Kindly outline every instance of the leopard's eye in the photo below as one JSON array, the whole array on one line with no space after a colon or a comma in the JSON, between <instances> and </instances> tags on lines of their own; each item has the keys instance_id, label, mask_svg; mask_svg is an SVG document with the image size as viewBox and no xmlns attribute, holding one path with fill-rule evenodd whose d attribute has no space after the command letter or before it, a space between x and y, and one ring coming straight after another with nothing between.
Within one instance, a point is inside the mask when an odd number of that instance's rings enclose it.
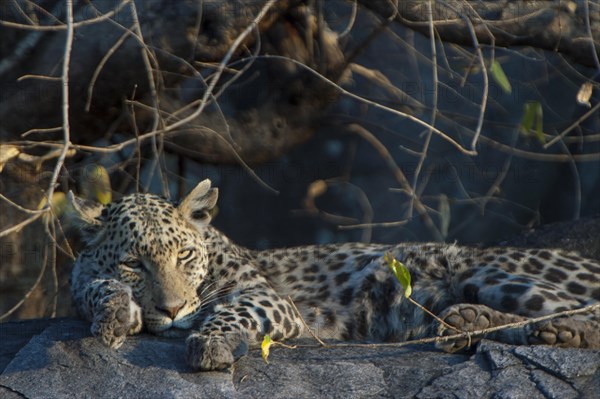
<instances>
[{"instance_id":1,"label":"leopard's eye","mask_svg":"<svg viewBox=\"0 0 600 399\"><path fill-rule=\"evenodd\" d=\"M145 266L143 262L139 259L133 258L129 258L122 261L121 260L121 265L126 269L131 271L138 272L145 270Z\"/></svg>"},{"instance_id":2,"label":"leopard's eye","mask_svg":"<svg viewBox=\"0 0 600 399\"><path fill-rule=\"evenodd\" d=\"M195 255L195 251L193 249L187 248L183 248L185 249L180 250L177 256L178 257L178 261L179 263L183 263L188 261L192 259Z\"/></svg>"}]
</instances>

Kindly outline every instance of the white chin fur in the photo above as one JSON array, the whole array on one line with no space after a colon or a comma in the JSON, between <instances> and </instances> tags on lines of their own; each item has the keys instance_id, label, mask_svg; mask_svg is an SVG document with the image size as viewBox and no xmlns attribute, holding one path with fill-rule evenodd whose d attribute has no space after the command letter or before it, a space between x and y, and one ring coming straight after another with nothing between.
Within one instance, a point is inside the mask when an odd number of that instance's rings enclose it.
<instances>
[{"instance_id":1,"label":"white chin fur","mask_svg":"<svg viewBox=\"0 0 600 399\"><path fill-rule=\"evenodd\" d=\"M166 318L158 318L151 321L147 320L146 324L149 331L154 334L164 336L170 336L169 331L174 330L188 330L192 328L193 322L193 318L190 317L186 318L173 320Z\"/></svg>"}]
</instances>

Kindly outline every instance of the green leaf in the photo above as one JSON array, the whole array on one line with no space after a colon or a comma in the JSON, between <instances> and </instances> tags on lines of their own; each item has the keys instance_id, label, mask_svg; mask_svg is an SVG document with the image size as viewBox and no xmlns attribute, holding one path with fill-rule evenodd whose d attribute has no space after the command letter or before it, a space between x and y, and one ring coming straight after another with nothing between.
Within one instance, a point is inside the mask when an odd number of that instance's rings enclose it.
<instances>
[{"instance_id":1,"label":"green leaf","mask_svg":"<svg viewBox=\"0 0 600 399\"><path fill-rule=\"evenodd\" d=\"M520 131L524 136L529 136L533 123L535 115L534 109L531 107L531 103L525 103L524 106L524 113L520 123Z\"/></svg>"},{"instance_id":2,"label":"green leaf","mask_svg":"<svg viewBox=\"0 0 600 399\"><path fill-rule=\"evenodd\" d=\"M536 101L536 126L535 135L539 142L543 144L545 143L545 138L543 132L543 109L540 103Z\"/></svg>"},{"instance_id":3,"label":"green leaf","mask_svg":"<svg viewBox=\"0 0 600 399\"><path fill-rule=\"evenodd\" d=\"M533 134L542 144L545 143L545 138L543 132L543 109L541 103L537 102L527 102L524 106L524 114L521 121L520 126L520 132L526 136L530 136L535 123L535 130Z\"/></svg>"},{"instance_id":4,"label":"green leaf","mask_svg":"<svg viewBox=\"0 0 600 399\"><path fill-rule=\"evenodd\" d=\"M410 273L404 264L399 261L395 258L389 253L384 254L384 259L400 283L404 291L404 294L406 298L410 297L412 293L411 281L411 277Z\"/></svg>"},{"instance_id":5,"label":"green leaf","mask_svg":"<svg viewBox=\"0 0 600 399\"><path fill-rule=\"evenodd\" d=\"M271 339L269 335L268 334L264 336L261 346L262 356L265 362L268 364L268 358L270 350L270 348L273 344L274 343Z\"/></svg>"},{"instance_id":6,"label":"green leaf","mask_svg":"<svg viewBox=\"0 0 600 399\"><path fill-rule=\"evenodd\" d=\"M512 87L499 62L495 60L491 62L490 72L494 80L500 87L505 93L510 94L512 91Z\"/></svg>"}]
</instances>

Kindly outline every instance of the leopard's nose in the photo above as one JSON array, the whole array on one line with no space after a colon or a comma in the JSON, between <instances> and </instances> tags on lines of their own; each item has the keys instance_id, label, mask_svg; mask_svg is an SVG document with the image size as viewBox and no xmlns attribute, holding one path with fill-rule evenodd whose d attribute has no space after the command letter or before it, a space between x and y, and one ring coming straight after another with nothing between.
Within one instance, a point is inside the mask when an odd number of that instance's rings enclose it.
<instances>
[{"instance_id":1,"label":"leopard's nose","mask_svg":"<svg viewBox=\"0 0 600 399\"><path fill-rule=\"evenodd\" d=\"M172 319L175 319L180 310L184 307L187 301L185 301L180 304L177 304L173 306L165 306L167 305L159 306L154 306L157 311L166 315Z\"/></svg>"}]
</instances>

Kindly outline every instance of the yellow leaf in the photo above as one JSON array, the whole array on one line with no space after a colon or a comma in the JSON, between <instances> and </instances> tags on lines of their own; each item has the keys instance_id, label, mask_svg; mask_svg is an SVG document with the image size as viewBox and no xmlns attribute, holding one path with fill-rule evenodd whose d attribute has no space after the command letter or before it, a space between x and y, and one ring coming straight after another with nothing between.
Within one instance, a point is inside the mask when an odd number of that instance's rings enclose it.
<instances>
[{"instance_id":1,"label":"yellow leaf","mask_svg":"<svg viewBox=\"0 0 600 399\"><path fill-rule=\"evenodd\" d=\"M320 196L323 194L327 191L327 183L323 180L317 180L313 182L312 182L309 187L307 191L309 197L311 198L315 198Z\"/></svg>"},{"instance_id":2,"label":"yellow leaf","mask_svg":"<svg viewBox=\"0 0 600 399\"><path fill-rule=\"evenodd\" d=\"M112 201L112 193L110 181L110 177L107 170L102 165L94 165L86 169L86 172L81 183L81 191L84 198L91 199L105 205Z\"/></svg>"},{"instance_id":3,"label":"yellow leaf","mask_svg":"<svg viewBox=\"0 0 600 399\"><path fill-rule=\"evenodd\" d=\"M576 97L578 103L582 105L586 105L587 107L591 107L590 99L592 95L593 91L593 86L590 82L586 82L581 85Z\"/></svg>"},{"instance_id":4,"label":"yellow leaf","mask_svg":"<svg viewBox=\"0 0 600 399\"><path fill-rule=\"evenodd\" d=\"M1 144L0 147L0 172L2 172L4 165L10 161L11 159L16 157L20 154L20 150L17 146L5 144Z\"/></svg>"},{"instance_id":5,"label":"yellow leaf","mask_svg":"<svg viewBox=\"0 0 600 399\"><path fill-rule=\"evenodd\" d=\"M268 364L268 359L270 348L273 343L269 335L265 335L261 345L262 356L265 362Z\"/></svg>"},{"instance_id":6,"label":"yellow leaf","mask_svg":"<svg viewBox=\"0 0 600 399\"><path fill-rule=\"evenodd\" d=\"M492 77L504 92L508 94L512 93L512 88L510 83L503 70L499 62L494 59L490 67L490 72Z\"/></svg>"},{"instance_id":7,"label":"yellow leaf","mask_svg":"<svg viewBox=\"0 0 600 399\"><path fill-rule=\"evenodd\" d=\"M50 206L51 206L53 216L58 217L62 216L67 206L67 198L63 192L55 192L53 194ZM44 196L38 205L38 209L42 209L46 206L47 202L46 196L45 198Z\"/></svg>"},{"instance_id":8,"label":"yellow leaf","mask_svg":"<svg viewBox=\"0 0 600 399\"><path fill-rule=\"evenodd\" d=\"M403 288L405 297L408 298L411 296L412 292L411 281L411 277L410 273L404 264L399 261L395 258L389 253L385 253L384 258L385 262L387 263L391 270L398 280Z\"/></svg>"}]
</instances>

